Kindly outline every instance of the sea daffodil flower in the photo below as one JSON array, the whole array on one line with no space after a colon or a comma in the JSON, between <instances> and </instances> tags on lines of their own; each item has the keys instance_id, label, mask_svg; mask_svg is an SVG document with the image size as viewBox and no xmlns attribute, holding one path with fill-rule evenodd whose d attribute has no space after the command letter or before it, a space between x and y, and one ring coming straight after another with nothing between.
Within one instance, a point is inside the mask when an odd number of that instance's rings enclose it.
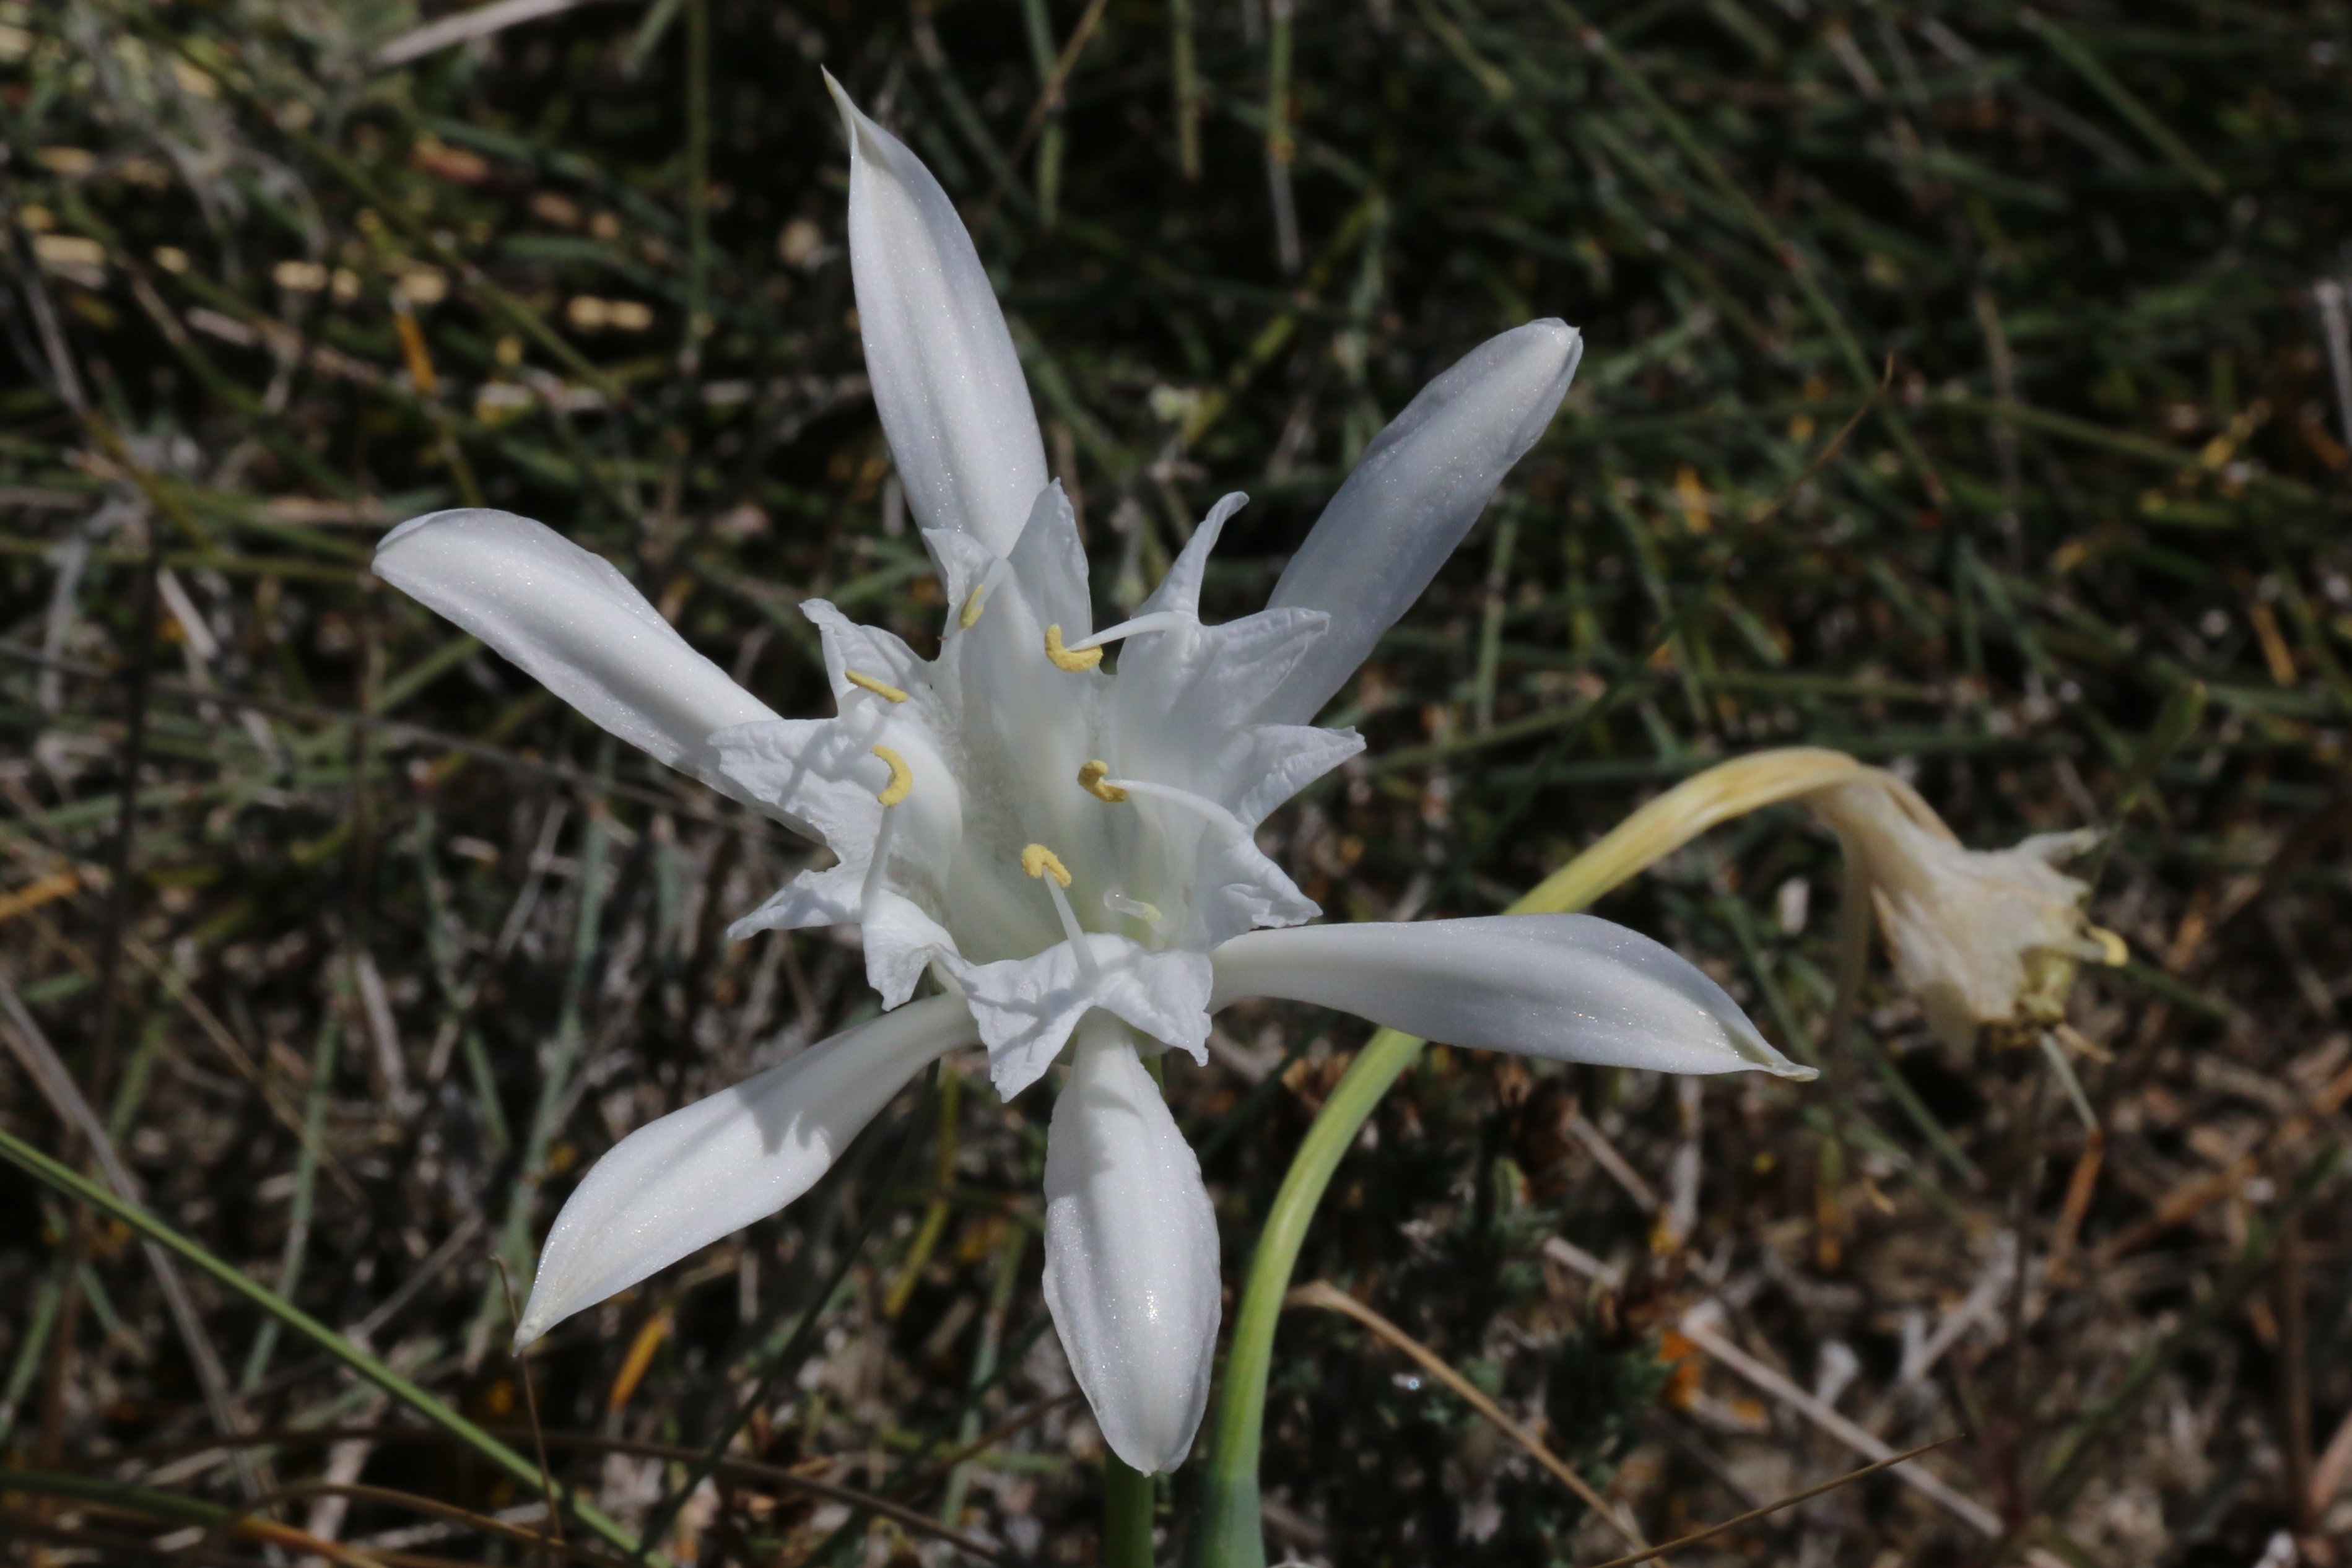
<instances>
[{"instance_id":1,"label":"sea daffodil flower","mask_svg":"<svg viewBox=\"0 0 2352 1568\"><path fill-rule=\"evenodd\" d=\"M1805 802L1833 834L1869 898L1902 987L1918 1000L1933 1033L1955 1049L1969 1050L1981 1033L1999 1046L2029 1046L2064 1019L2068 992L2082 963L2121 964L2128 956L2121 938L2091 923L2083 910L2090 886L2056 868L2096 841L2095 832L2036 834L2006 849L1969 850L1916 791L1891 773L1866 768L1849 780L1805 795Z\"/></svg>"},{"instance_id":2,"label":"sea daffodil flower","mask_svg":"<svg viewBox=\"0 0 2352 1568\"><path fill-rule=\"evenodd\" d=\"M1718 985L1660 943L1580 915L1308 927L1318 910L1255 840L1268 813L1363 746L1358 735L1309 723L1427 583L1558 407L1581 351L1577 332L1551 320L1488 341L1424 389L1368 449L1256 615L1213 626L1198 611L1207 556L1244 498L1229 495L1206 516L1153 595L1119 626L1094 630L1086 558L1064 493L1047 480L1038 427L1012 341L971 242L944 192L909 151L835 90L852 149L849 226L854 283L874 396L912 511L946 585L949 608L936 658L810 600L838 711L831 719L783 720L691 649L611 565L534 521L487 510L447 510L404 522L383 540L374 571L494 647L610 731L827 847L835 856L735 922L730 934L855 924L886 1012L739 1086L634 1131L589 1171L553 1224L518 1335L518 1343L802 1194L898 1089L946 1051L984 1043L1000 1093L1018 1094L1076 1042L1048 1132L1044 1289L1063 1344L1110 1448L1139 1471L1171 1470L1189 1451L1207 1395L1221 1299L1214 1215L1198 1167L1142 1058L1175 1047L1202 1060L1212 1010L1247 995L1307 1000L1460 1045L1672 1072L1765 1071L1807 1077L1771 1048ZM927 973L944 994L912 999Z\"/></svg>"}]
</instances>

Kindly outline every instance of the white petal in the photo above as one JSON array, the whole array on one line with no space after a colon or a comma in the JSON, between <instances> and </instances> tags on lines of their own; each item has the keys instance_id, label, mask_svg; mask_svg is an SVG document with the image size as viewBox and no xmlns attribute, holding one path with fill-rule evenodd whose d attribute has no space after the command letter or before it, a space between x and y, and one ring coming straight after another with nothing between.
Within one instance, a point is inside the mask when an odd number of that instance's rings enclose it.
<instances>
[{"instance_id":1,"label":"white petal","mask_svg":"<svg viewBox=\"0 0 2352 1568\"><path fill-rule=\"evenodd\" d=\"M955 997L939 997L908 1006L819 1043L784 1064L641 1128L620 1142L591 1169L564 1205L549 1235L515 1342L527 1344L572 1314L595 1304L710 1242L783 1207L809 1189L857 1133L916 1072L943 1053L977 1040L967 1011Z\"/></svg>"},{"instance_id":2,"label":"white petal","mask_svg":"<svg viewBox=\"0 0 2352 1568\"><path fill-rule=\"evenodd\" d=\"M377 575L476 636L596 723L660 760L741 799L719 772L707 739L717 730L778 717L684 640L612 564L532 520L497 510L462 508L411 519L383 536L372 565Z\"/></svg>"},{"instance_id":3,"label":"white petal","mask_svg":"<svg viewBox=\"0 0 2352 1568\"><path fill-rule=\"evenodd\" d=\"M1281 868L1258 848L1253 839L1213 830L1201 832L1196 841L1191 908L1195 922L1184 932L1186 942L1209 948L1259 926L1294 926L1316 918L1321 911ZM1170 821L1170 828L1183 825Z\"/></svg>"},{"instance_id":4,"label":"white petal","mask_svg":"<svg viewBox=\"0 0 2352 1568\"><path fill-rule=\"evenodd\" d=\"M953 962L958 954L953 937L911 900L888 889L878 889L871 904L861 910L861 932L869 984L879 994L884 1008L898 1008L911 994L926 968L937 958Z\"/></svg>"},{"instance_id":5,"label":"white petal","mask_svg":"<svg viewBox=\"0 0 2352 1568\"><path fill-rule=\"evenodd\" d=\"M898 637L886 629L851 621L828 601L814 597L799 604L803 616L818 628L828 679L838 701L856 700L859 689L845 678L851 669L914 693L928 687L928 666Z\"/></svg>"},{"instance_id":6,"label":"white petal","mask_svg":"<svg viewBox=\"0 0 2352 1568\"><path fill-rule=\"evenodd\" d=\"M899 889L936 900L941 891L927 875L946 863L963 838L962 790L940 748L937 706L921 689L906 703L894 704L848 686L855 703L841 717L827 721L779 721L735 727L709 737L719 769L735 795L820 838L861 879L884 821L878 795L893 775L876 748L890 748L907 767L914 783L908 797L895 807L888 869Z\"/></svg>"},{"instance_id":7,"label":"white petal","mask_svg":"<svg viewBox=\"0 0 2352 1568\"><path fill-rule=\"evenodd\" d=\"M972 535L952 529L923 529L920 534L944 586L949 626L952 627L973 590L1000 558Z\"/></svg>"},{"instance_id":8,"label":"white petal","mask_svg":"<svg viewBox=\"0 0 2352 1568\"><path fill-rule=\"evenodd\" d=\"M1194 1157L1122 1026L1097 1013L1083 1026L1071 1074L1053 1110L1045 1176L1046 1198L1044 1292L1067 1356L1107 1442L1124 1462L1146 1474L1173 1470L1186 1458L1205 1406L1222 1303L1215 1215Z\"/></svg>"},{"instance_id":9,"label":"white petal","mask_svg":"<svg viewBox=\"0 0 2352 1568\"><path fill-rule=\"evenodd\" d=\"M1328 627L1329 617L1321 612L1297 608L1267 610L1214 626L1192 624L1133 637L1121 652L1118 673L1121 706L1133 713L1154 715L1150 732L1186 736L1213 734L1254 723L1272 695Z\"/></svg>"},{"instance_id":10,"label":"white petal","mask_svg":"<svg viewBox=\"0 0 2352 1568\"><path fill-rule=\"evenodd\" d=\"M1333 623L1270 703L1263 717L1276 721L1308 722L1349 678L1384 632L1418 598L1477 518L1506 472L1545 431L1581 356L1581 334L1555 319L1528 323L1489 340L1428 384L1371 444L1289 563L1269 600L1269 607L1301 606L1328 611Z\"/></svg>"},{"instance_id":11,"label":"white petal","mask_svg":"<svg viewBox=\"0 0 2352 1568\"><path fill-rule=\"evenodd\" d=\"M1197 1060L1205 1060L1212 973L1207 956L1183 948L1151 952L1124 937L1093 933L1087 938L1095 970L1087 974L1066 940L1030 957L975 964L942 958L942 964L963 988L982 1039L990 1047L992 1079L1001 1096L1009 1100L1042 1076L1090 1008L1113 1013L1159 1042L1184 1049Z\"/></svg>"},{"instance_id":12,"label":"white petal","mask_svg":"<svg viewBox=\"0 0 2352 1568\"><path fill-rule=\"evenodd\" d=\"M861 917L866 863L836 865L823 870L803 870L754 910L731 922L726 931L729 941L740 941L769 930L788 931L859 922Z\"/></svg>"},{"instance_id":13,"label":"white petal","mask_svg":"<svg viewBox=\"0 0 2352 1568\"><path fill-rule=\"evenodd\" d=\"M893 706L853 688L860 710L828 721L780 721L733 727L710 737L720 767L738 795L825 842L840 863L822 871L803 871L763 904L729 927L731 940L765 931L865 921L869 978L892 1007L907 999L937 943L952 952L955 944L910 902L902 913L915 916L920 931L906 922L864 908L867 873L885 817L877 789L890 780L889 767L874 752L877 745L893 747L916 780L908 797L895 807L886 869L887 892L902 903L914 895L937 900L940 892L931 873L963 838L961 791L915 701Z\"/></svg>"},{"instance_id":14,"label":"white petal","mask_svg":"<svg viewBox=\"0 0 2352 1568\"><path fill-rule=\"evenodd\" d=\"M1297 792L1364 750L1366 742L1354 729L1330 730L1305 725L1257 725L1246 731L1248 767L1241 775L1250 785L1231 805L1237 817L1254 827Z\"/></svg>"},{"instance_id":15,"label":"white petal","mask_svg":"<svg viewBox=\"0 0 2352 1568\"><path fill-rule=\"evenodd\" d=\"M850 250L860 327L876 404L911 509L923 529L967 531L998 555L1010 553L1047 478L1040 434L1020 363L989 279L952 203L920 161L898 140L859 111L827 74L851 145Z\"/></svg>"},{"instance_id":16,"label":"white petal","mask_svg":"<svg viewBox=\"0 0 2352 1568\"><path fill-rule=\"evenodd\" d=\"M1789 1079L1811 1079L1814 1070L1790 1062L1767 1043L1721 986L1672 950L1625 927L1588 915L1487 916L1409 924L1364 922L1255 931L1236 938L1214 951L1216 1007L1248 995L1279 997L1327 1005L1432 1040L1572 1061L1691 1074L1760 1069Z\"/></svg>"},{"instance_id":17,"label":"white petal","mask_svg":"<svg viewBox=\"0 0 2352 1568\"><path fill-rule=\"evenodd\" d=\"M1136 608L1137 616L1173 611L1198 620L1199 600L1208 561L1226 522L1246 504L1248 498L1244 492L1230 492L1220 499L1194 531L1152 595Z\"/></svg>"},{"instance_id":18,"label":"white petal","mask_svg":"<svg viewBox=\"0 0 2352 1568\"><path fill-rule=\"evenodd\" d=\"M734 786L734 793L826 845L844 859L863 859L876 835L882 810L876 797L887 778L887 766L872 755L872 743L860 726L838 720L782 720L736 726L714 733L708 739L719 768Z\"/></svg>"},{"instance_id":19,"label":"white petal","mask_svg":"<svg viewBox=\"0 0 2352 1568\"><path fill-rule=\"evenodd\" d=\"M1038 491L1024 531L1008 558L1021 588L1043 624L1061 626L1065 643L1076 643L1092 632L1087 561L1076 525L1075 513L1058 479Z\"/></svg>"}]
</instances>

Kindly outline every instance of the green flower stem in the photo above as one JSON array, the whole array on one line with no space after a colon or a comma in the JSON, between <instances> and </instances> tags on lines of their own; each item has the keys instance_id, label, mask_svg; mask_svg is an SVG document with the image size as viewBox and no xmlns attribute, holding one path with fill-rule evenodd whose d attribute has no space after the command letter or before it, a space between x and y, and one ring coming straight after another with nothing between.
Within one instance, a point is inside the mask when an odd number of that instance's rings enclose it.
<instances>
[{"instance_id":1,"label":"green flower stem","mask_svg":"<svg viewBox=\"0 0 2352 1568\"><path fill-rule=\"evenodd\" d=\"M1356 1058L1312 1123L1284 1180L1255 1252L1236 1317L1214 1425L1199 1526L1199 1561L1207 1568L1265 1568L1258 1474L1266 1387L1276 1325L1307 1227L1339 1162L1381 1097L1420 1054L1426 1041L1383 1027Z\"/></svg>"},{"instance_id":2,"label":"green flower stem","mask_svg":"<svg viewBox=\"0 0 2352 1568\"><path fill-rule=\"evenodd\" d=\"M97 1207L183 1258L423 1416L432 1424L497 1465L533 1495L549 1496L538 1465L502 1443L373 1355L146 1212L0 1129L0 1155L59 1192ZM549 1501L563 1506L581 1524L635 1558L642 1553L638 1542L625 1527L565 1489L558 1487Z\"/></svg>"},{"instance_id":3,"label":"green flower stem","mask_svg":"<svg viewBox=\"0 0 2352 1568\"><path fill-rule=\"evenodd\" d=\"M1130 1468L1108 1449L1104 1455L1105 1515L1103 1552L1100 1560L1105 1568L1153 1568L1153 1531L1156 1494L1152 1478Z\"/></svg>"},{"instance_id":4,"label":"green flower stem","mask_svg":"<svg viewBox=\"0 0 2352 1568\"><path fill-rule=\"evenodd\" d=\"M1200 1510L1195 1561L1203 1568L1265 1568L1258 1479L1266 1391L1276 1326L1308 1226L1341 1159L1384 1094L1417 1058L1426 1041L1382 1027L1353 1061L1312 1122L1270 1210L1254 1255L1237 1312L1214 1420ZM1644 805L1511 906L1507 914L1559 913L1580 910L1706 830L1736 816L1855 777L1866 770L1842 752L1791 747L1734 759L1696 775Z\"/></svg>"}]
</instances>

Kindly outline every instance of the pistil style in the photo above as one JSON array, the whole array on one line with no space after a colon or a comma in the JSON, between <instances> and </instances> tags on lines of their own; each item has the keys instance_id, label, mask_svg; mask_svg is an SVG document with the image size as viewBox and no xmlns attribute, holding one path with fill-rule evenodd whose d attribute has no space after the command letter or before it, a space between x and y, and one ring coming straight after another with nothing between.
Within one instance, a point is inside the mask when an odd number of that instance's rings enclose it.
<instances>
[{"instance_id":1,"label":"pistil style","mask_svg":"<svg viewBox=\"0 0 2352 1568\"><path fill-rule=\"evenodd\" d=\"M1161 928L1165 917L1158 907L1146 901L1135 899L1113 888L1105 892L1103 901L1106 909L1115 913L1140 921L1157 931Z\"/></svg>"}]
</instances>

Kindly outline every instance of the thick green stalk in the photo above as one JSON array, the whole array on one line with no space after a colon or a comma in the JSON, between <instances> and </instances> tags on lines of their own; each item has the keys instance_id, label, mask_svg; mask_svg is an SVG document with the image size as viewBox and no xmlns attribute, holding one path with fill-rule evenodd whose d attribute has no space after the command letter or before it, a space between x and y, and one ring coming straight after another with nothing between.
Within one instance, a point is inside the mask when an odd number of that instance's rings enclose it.
<instances>
[{"instance_id":1,"label":"thick green stalk","mask_svg":"<svg viewBox=\"0 0 2352 1568\"><path fill-rule=\"evenodd\" d=\"M1418 1057L1426 1041L1382 1027L1354 1060L1312 1122L1268 1214L1239 1302L1215 1416L1199 1518L1194 1560L1203 1568L1265 1568L1258 1479L1266 1388L1276 1327L1308 1225L1342 1158L1384 1094ZM1787 748L1736 758L1696 775L1643 806L1514 904L1507 913L1560 913L1580 910L1714 826L1749 811L1863 775L1869 771L1843 753L1811 748Z\"/></svg>"},{"instance_id":2,"label":"thick green stalk","mask_svg":"<svg viewBox=\"0 0 2352 1568\"><path fill-rule=\"evenodd\" d=\"M0 1129L0 1155L60 1193L100 1209L182 1258L278 1321L506 1472L531 1494L547 1495L539 1465L502 1443L365 1350L250 1279L194 1240L171 1228L144 1209L70 1169L5 1131ZM555 1497L584 1527L635 1557L639 1543L625 1527L560 1487Z\"/></svg>"},{"instance_id":3,"label":"thick green stalk","mask_svg":"<svg viewBox=\"0 0 2352 1568\"><path fill-rule=\"evenodd\" d=\"M1198 1528L1198 1561L1206 1568L1265 1568L1258 1476L1267 1378L1276 1322L1306 1231L1337 1167L1381 1097L1423 1049L1424 1040L1383 1028L1357 1057L1316 1118L1291 1164L1259 1238L1236 1315L1214 1426Z\"/></svg>"},{"instance_id":4,"label":"thick green stalk","mask_svg":"<svg viewBox=\"0 0 2352 1568\"><path fill-rule=\"evenodd\" d=\"M1117 1455L1107 1451L1104 1458L1105 1525L1101 1562L1105 1568L1153 1568L1153 1527L1156 1495L1153 1479L1127 1466Z\"/></svg>"}]
</instances>

